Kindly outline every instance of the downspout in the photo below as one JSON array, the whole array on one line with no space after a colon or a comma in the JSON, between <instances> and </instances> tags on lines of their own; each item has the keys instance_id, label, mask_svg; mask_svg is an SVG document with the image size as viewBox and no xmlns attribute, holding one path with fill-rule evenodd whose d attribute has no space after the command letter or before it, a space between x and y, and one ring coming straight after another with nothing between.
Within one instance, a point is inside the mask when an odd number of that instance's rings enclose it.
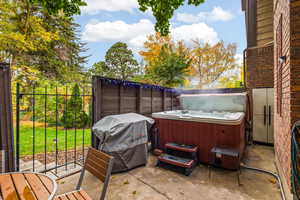
<instances>
[{"instance_id":1,"label":"downspout","mask_svg":"<svg viewBox=\"0 0 300 200\"><path fill-rule=\"evenodd\" d=\"M246 79L246 55L247 49L244 49L243 54L243 70L244 78L243 76L244 88L248 89L247 88Z\"/></svg>"}]
</instances>

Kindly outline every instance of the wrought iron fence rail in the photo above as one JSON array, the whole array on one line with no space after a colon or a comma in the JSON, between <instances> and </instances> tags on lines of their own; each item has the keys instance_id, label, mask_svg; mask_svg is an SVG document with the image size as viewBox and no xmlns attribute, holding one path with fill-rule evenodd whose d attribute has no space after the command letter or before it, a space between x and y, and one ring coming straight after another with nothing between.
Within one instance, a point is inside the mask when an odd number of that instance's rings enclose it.
<instances>
[{"instance_id":1,"label":"wrought iron fence rail","mask_svg":"<svg viewBox=\"0 0 300 200\"><path fill-rule=\"evenodd\" d=\"M93 101L92 94L86 93L85 89L82 89L82 94L68 94L68 86L65 87L65 91L63 94L58 92L58 86L54 87L56 93L48 93L48 88L44 86L44 93L36 92L36 88L34 85L32 88L32 92L22 93L20 89L20 85L17 83L16 90L16 160L16 164L17 170L20 170L20 145L22 145L20 142L22 132L20 131L21 125L21 108L22 104L21 99L25 97L30 97L29 106L30 104L32 115L31 119L32 121L32 145L31 149L32 155L32 171L36 171L35 160L36 162L36 119L36 104L36 100L37 96L42 96L43 102L39 101L40 105L39 104L39 109L43 108L43 121L44 125L43 127L44 131L43 132L44 142L43 152L38 154L44 154L44 163L43 161L44 168L41 172L46 172L54 170L56 175L59 167L65 167L65 170L68 170L68 165L73 163L75 168L79 161L84 161L85 149L85 129L88 128L84 123L81 128L76 126L79 124L75 124L78 122L77 116L81 117L80 113L84 112L85 106L85 98L90 97ZM48 130L47 132L48 124L48 113L53 110L55 114L54 120L55 118L55 152L54 150L55 156L54 162L56 166L48 168L47 165L48 165L47 158L49 153L48 144L50 144L48 140ZM67 127L67 120L68 113L72 112L74 114L71 118L72 129L74 133L74 144L73 149L74 156L73 160L69 161L68 155L70 148L68 145L68 141L69 137L68 132L70 127ZM68 99L73 97L81 97L81 110L79 114L68 107ZM58 141L59 127L59 122L64 123L64 149L59 149L63 151L59 151ZM81 130L82 136L82 144L79 144L77 140L78 132ZM53 107L49 111L49 98L55 98ZM65 97L63 100L63 107L59 106L61 102L58 97ZM62 112L64 114L63 121L59 121L59 116ZM62 159L59 160L59 156L64 158L64 163L61 165ZM78 156L78 151L81 151L81 157ZM58 155L64 152L64 156ZM80 145L78 149L78 144Z\"/></svg>"}]
</instances>

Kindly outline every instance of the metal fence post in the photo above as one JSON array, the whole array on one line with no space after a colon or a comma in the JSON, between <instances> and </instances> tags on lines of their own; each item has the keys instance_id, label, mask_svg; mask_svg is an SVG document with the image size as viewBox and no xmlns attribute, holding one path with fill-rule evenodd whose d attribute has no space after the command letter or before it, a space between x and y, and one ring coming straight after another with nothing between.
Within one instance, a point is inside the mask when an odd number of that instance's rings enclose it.
<instances>
[{"instance_id":1,"label":"metal fence post","mask_svg":"<svg viewBox=\"0 0 300 200\"><path fill-rule=\"evenodd\" d=\"M19 171L20 169L20 97L21 99L20 92L20 85L21 84L17 83L16 88L16 170Z\"/></svg>"}]
</instances>

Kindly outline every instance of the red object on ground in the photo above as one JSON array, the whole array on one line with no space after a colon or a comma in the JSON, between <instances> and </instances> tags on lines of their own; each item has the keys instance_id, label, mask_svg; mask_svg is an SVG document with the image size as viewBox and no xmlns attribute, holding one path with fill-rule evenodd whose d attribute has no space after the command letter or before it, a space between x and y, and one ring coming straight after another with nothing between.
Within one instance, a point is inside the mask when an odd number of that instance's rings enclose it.
<instances>
[{"instance_id":1,"label":"red object on ground","mask_svg":"<svg viewBox=\"0 0 300 200\"><path fill-rule=\"evenodd\" d=\"M165 143L174 142L180 144L185 144L194 145L198 147L198 158L200 163L213 164L214 158L213 152L211 154L211 149L215 147L219 147L230 148L238 150L241 159L244 152L245 146L245 134L244 121L239 125L224 125L198 122L178 120L162 119L155 118L155 122L156 121L155 125L159 130L159 139L161 147L165 147ZM240 163L240 160L235 161ZM226 168L232 168L230 167L225 167Z\"/></svg>"}]
</instances>

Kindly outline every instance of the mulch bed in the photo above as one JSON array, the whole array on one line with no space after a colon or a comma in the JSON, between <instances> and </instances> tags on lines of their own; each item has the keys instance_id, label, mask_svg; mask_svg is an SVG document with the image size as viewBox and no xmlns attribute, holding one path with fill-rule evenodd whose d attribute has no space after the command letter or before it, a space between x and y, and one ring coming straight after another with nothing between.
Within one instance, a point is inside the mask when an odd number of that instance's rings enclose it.
<instances>
[{"instance_id":1,"label":"mulch bed","mask_svg":"<svg viewBox=\"0 0 300 200\"><path fill-rule=\"evenodd\" d=\"M75 150L68 150L67 152L65 151L58 151L57 158L58 165L61 165L66 163L67 162L65 161L70 162L74 161L75 157ZM52 163L56 161L56 152L49 152L47 153L46 154L46 162L47 164ZM45 154L43 153L38 153L37 155L36 153L34 159L39 161L44 164L45 162ZM76 150L76 160L81 159L83 154L82 149L83 148L79 148L77 149ZM33 156L31 155L27 155L25 156L21 156L21 159L25 162L31 161L33 160ZM88 147L87 146L84 150L84 151L85 156L88 150ZM66 158L66 154L67 155L67 159Z\"/></svg>"}]
</instances>

